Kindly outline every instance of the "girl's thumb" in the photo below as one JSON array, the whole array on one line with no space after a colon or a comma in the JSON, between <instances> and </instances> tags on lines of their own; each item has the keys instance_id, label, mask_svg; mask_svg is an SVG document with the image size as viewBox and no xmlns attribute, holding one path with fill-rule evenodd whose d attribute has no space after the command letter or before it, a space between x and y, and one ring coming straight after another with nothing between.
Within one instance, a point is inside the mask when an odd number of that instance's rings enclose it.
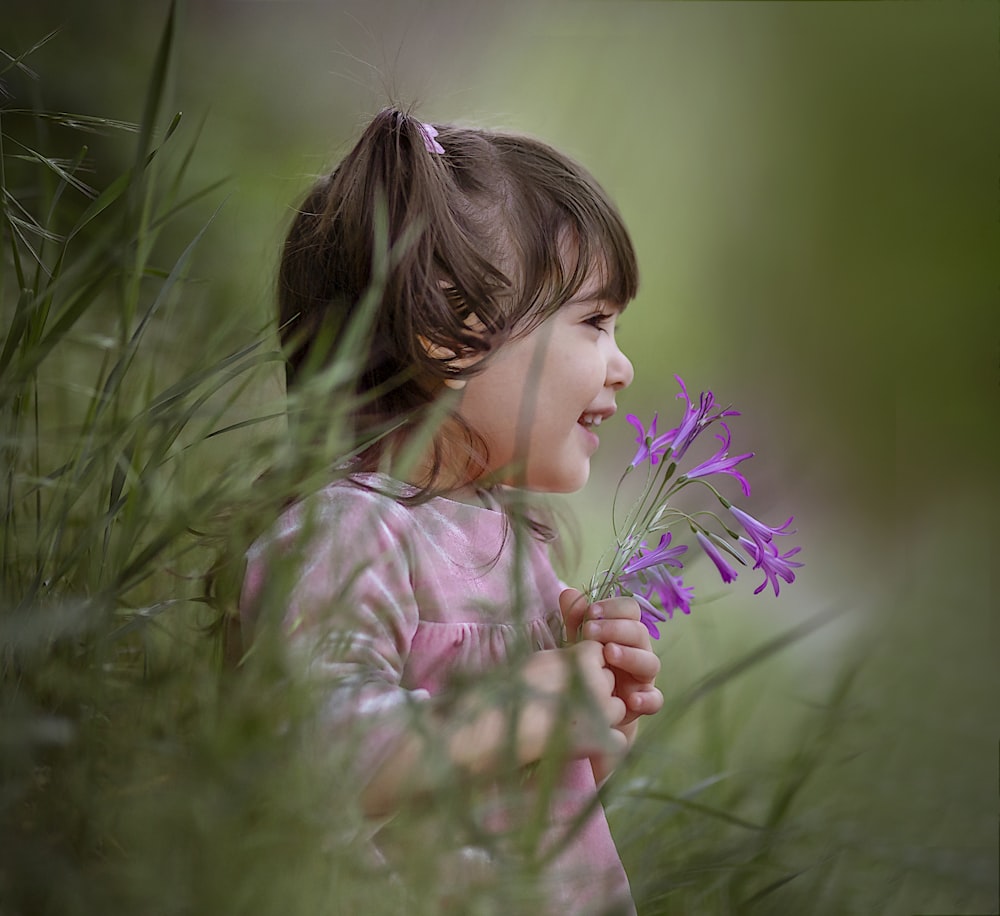
<instances>
[{"instance_id":1,"label":"girl's thumb","mask_svg":"<svg viewBox=\"0 0 1000 916\"><path fill-rule=\"evenodd\" d=\"M559 597L559 605L565 626L568 641L575 644L579 639L579 630L583 623L590 604L585 595L576 588L567 588L562 591Z\"/></svg>"}]
</instances>

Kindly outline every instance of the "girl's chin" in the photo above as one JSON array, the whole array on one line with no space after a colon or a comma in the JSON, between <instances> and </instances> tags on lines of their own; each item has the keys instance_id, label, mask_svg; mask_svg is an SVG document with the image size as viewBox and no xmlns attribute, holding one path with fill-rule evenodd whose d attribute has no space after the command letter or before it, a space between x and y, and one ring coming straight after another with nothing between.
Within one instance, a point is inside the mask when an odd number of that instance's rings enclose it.
<instances>
[{"instance_id":1,"label":"girl's chin","mask_svg":"<svg viewBox=\"0 0 1000 916\"><path fill-rule=\"evenodd\" d=\"M579 466L572 469L554 469L546 473L530 474L523 488L533 491L564 494L574 493L583 488L589 479L590 471L590 464L589 459Z\"/></svg>"}]
</instances>

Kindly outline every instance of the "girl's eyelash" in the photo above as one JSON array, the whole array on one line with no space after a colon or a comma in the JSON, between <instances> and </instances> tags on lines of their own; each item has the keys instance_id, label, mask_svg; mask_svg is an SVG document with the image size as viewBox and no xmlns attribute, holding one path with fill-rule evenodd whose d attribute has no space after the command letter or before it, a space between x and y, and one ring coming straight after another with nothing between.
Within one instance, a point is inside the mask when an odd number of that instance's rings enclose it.
<instances>
[{"instance_id":1,"label":"girl's eyelash","mask_svg":"<svg viewBox=\"0 0 1000 916\"><path fill-rule=\"evenodd\" d=\"M584 324L588 324L599 331L603 331L614 328L615 334L620 334L622 328L621 321L616 321L617 314L613 312L594 312L594 314L584 319Z\"/></svg>"}]
</instances>

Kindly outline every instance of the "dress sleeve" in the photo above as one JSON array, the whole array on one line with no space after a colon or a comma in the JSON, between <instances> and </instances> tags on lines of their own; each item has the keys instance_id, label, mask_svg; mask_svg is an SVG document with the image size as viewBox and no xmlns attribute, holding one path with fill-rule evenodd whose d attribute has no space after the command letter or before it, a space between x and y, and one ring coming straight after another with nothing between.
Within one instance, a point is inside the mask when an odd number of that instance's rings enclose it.
<instances>
[{"instance_id":1,"label":"dress sleeve","mask_svg":"<svg viewBox=\"0 0 1000 916\"><path fill-rule=\"evenodd\" d=\"M414 726L415 707L425 706L429 696L426 690L409 690L402 686L404 669L419 617L412 584L412 558L406 534L407 511L387 497L339 486L299 506L281 520L276 532L250 549L240 615L254 618L271 612L280 622L296 665L300 666L315 690L324 734L350 752L352 769L360 776L374 772L397 743L402 729Z\"/></svg>"}]
</instances>

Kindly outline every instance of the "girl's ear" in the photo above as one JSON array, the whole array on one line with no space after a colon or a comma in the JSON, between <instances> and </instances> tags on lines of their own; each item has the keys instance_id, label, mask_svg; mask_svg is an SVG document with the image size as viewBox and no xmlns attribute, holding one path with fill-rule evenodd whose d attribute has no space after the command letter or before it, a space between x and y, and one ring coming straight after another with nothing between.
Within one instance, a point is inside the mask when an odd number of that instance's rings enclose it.
<instances>
[{"instance_id":1,"label":"girl's ear","mask_svg":"<svg viewBox=\"0 0 1000 916\"><path fill-rule=\"evenodd\" d=\"M449 370L460 371L476 364L483 358L484 353L480 351L473 351L471 355L459 357L453 349L441 345L435 344L422 335L418 335L418 341L429 358L444 363ZM486 326L475 313L471 312L464 320L465 326L474 333L481 334L486 330ZM442 380L446 386L455 390L459 390L465 387L467 380L462 378L452 377L447 377Z\"/></svg>"},{"instance_id":2,"label":"girl's ear","mask_svg":"<svg viewBox=\"0 0 1000 916\"><path fill-rule=\"evenodd\" d=\"M450 367L460 370L466 366L472 364L475 360L467 359L463 360L457 359L455 351L443 346L434 344L422 335L418 335L418 341L429 358L446 363ZM455 377L445 377L443 381L444 385L454 390L460 390L466 386L467 380Z\"/></svg>"}]
</instances>

